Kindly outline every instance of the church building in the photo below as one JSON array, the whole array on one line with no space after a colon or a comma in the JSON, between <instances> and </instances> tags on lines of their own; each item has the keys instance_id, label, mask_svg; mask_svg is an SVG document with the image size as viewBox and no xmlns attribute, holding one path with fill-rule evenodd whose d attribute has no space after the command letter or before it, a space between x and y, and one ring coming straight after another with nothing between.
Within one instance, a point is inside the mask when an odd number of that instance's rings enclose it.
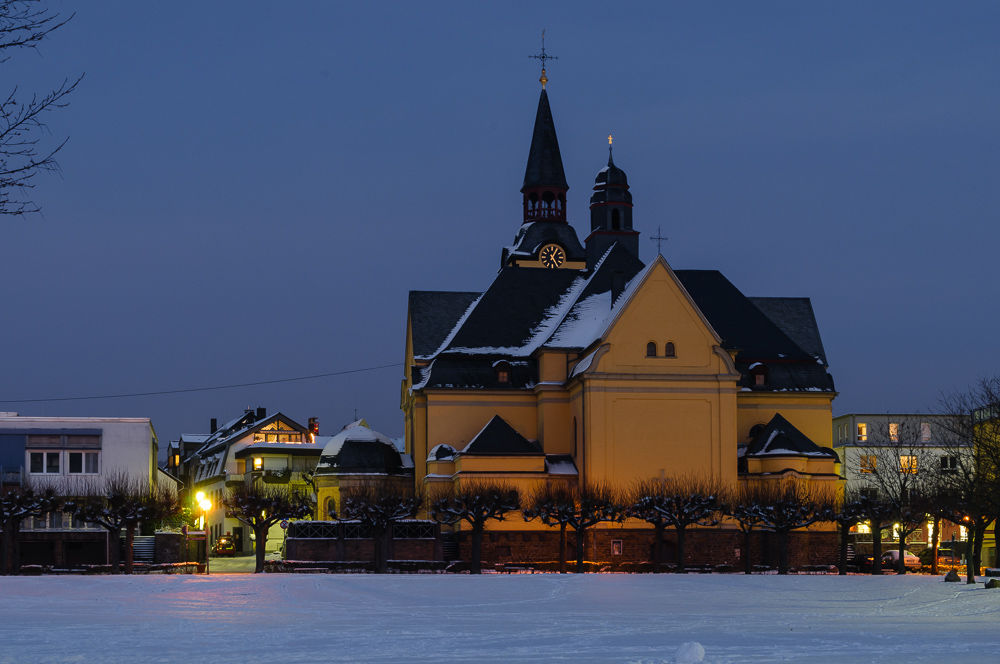
<instances>
[{"instance_id":1,"label":"church building","mask_svg":"<svg viewBox=\"0 0 1000 664\"><path fill-rule=\"evenodd\" d=\"M409 296L401 403L405 418L405 445L414 462L415 482L428 490L473 479L504 479L528 494L542 482L607 482L626 489L636 480L687 475L710 477L730 485L751 478L795 478L833 488L838 477L831 437L832 403L836 393L809 298L747 297L718 270L675 270L659 255L644 263L638 254L642 209L635 210L627 177L610 156L596 176L589 208L590 225L583 243L569 219L566 181L543 72L542 85L521 193L524 210L512 245L501 249L498 275L485 291L412 291ZM527 541L543 527L518 520L491 526L492 531L524 533L507 541ZM638 558L649 555L644 545L634 547Z\"/></svg>"}]
</instances>

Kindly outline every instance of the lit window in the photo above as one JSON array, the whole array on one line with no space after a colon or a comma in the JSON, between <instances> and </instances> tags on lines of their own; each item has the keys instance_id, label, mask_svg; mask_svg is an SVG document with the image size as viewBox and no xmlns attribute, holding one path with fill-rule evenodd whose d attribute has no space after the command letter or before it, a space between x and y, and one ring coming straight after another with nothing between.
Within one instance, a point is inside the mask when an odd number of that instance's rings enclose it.
<instances>
[{"instance_id":1,"label":"lit window","mask_svg":"<svg viewBox=\"0 0 1000 664\"><path fill-rule=\"evenodd\" d=\"M655 342L648 342L646 348L646 357L657 357L657 348Z\"/></svg>"},{"instance_id":2,"label":"lit window","mask_svg":"<svg viewBox=\"0 0 1000 664\"><path fill-rule=\"evenodd\" d=\"M867 423L857 423L857 442L867 442Z\"/></svg>"},{"instance_id":3,"label":"lit window","mask_svg":"<svg viewBox=\"0 0 1000 664\"><path fill-rule=\"evenodd\" d=\"M857 526L857 532L862 534L866 534L871 533L871 529L869 524L865 523L859 523Z\"/></svg>"},{"instance_id":4,"label":"lit window","mask_svg":"<svg viewBox=\"0 0 1000 664\"><path fill-rule=\"evenodd\" d=\"M900 472L907 474L916 474L918 464L917 457L912 455L900 455Z\"/></svg>"},{"instance_id":5,"label":"lit window","mask_svg":"<svg viewBox=\"0 0 1000 664\"><path fill-rule=\"evenodd\" d=\"M675 347L673 342L667 342L664 347L664 357L675 357Z\"/></svg>"},{"instance_id":6,"label":"lit window","mask_svg":"<svg viewBox=\"0 0 1000 664\"><path fill-rule=\"evenodd\" d=\"M891 442L899 442L899 423L889 423L889 436Z\"/></svg>"},{"instance_id":7,"label":"lit window","mask_svg":"<svg viewBox=\"0 0 1000 664\"><path fill-rule=\"evenodd\" d=\"M920 425L921 435L921 442L929 442L931 439L931 428L929 423L923 423Z\"/></svg>"},{"instance_id":8,"label":"lit window","mask_svg":"<svg viewBox=\"0 0 1000 664\"><path fill-rule=\"evenodd\" d=\"M872 474L876 469L876 457L873 455L860 455L860 472L863 474Z\"/></svg>"},{"instance_id":9,"label":"lit window","mask_svg":"<svg viewBox=\"0 0 1000 664\"><path fill-rule=\"evenodd\" d=\"M253 470L262 470L263 466L263 459L260 457L254 457L253 460Z\"/></svg>"}]
</instances>

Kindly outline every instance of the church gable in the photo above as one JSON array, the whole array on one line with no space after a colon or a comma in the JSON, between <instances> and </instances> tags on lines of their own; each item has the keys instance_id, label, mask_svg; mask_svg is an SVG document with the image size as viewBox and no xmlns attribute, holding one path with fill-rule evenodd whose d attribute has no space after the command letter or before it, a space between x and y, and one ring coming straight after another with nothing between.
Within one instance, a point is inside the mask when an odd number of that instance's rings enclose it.
<instances>
[{"instance_id":1,"label":"church gable","mask_svg":"<svg viewBox=\"0 0 1000 664\"><path fill-rule=\"evenodd\" d=\"M644 272L636 277L616 303L614 317L603 337L610 345L610 351L602 358L600 371L614 373L626 372L647 373L713 373L726 372L715 349L722 342L661 256L657 258Z\"/></svg>"}]
</instances>

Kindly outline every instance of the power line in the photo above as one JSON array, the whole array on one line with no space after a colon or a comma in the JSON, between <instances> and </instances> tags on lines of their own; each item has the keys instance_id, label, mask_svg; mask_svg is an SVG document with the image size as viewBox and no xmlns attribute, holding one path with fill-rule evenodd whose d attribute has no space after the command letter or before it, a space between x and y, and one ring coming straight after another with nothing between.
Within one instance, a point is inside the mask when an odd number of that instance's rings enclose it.
<instances>
[{"instance_id":1,"label":"power line","mask_svg":"<svg viewBox=\"0 0 1000 664\"><path fill-rule=\"evenodd\" d=\"M0 400L0 403L10 404L86 400L111 399L146 396L164 395L230 389L246 387L309 380L371 371L394 367L399 367L403 363L393 363L379 366L333 372L300 377L271 380L219 386L157 391L96 396L83 396L39 399Z\"/></svg>"}]
</instances>

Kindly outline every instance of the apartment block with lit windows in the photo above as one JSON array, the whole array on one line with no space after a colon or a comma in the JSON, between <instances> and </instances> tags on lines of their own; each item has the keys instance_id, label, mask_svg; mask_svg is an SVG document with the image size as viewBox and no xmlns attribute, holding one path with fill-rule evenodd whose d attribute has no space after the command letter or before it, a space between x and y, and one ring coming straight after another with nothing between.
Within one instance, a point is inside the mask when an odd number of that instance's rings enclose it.
<instances>
[{"instance_id":1,"label":"apartment block with lit windows","mask_svg":"<svg viewBox=\"0 0 1000 664\"><path fill-rule=\"evenodd\" d=\"M841 460L841 475L847 490L877 495L879 488L873 478L877 470L889 463L896 472L915 475L913 486L920 486L921 474L957 472L956 445L950 442L946 416L920 414L874 414L854 413L837 416L832 420L834 448ZM922 529L907 538L907 546L916 552L929 545L933 524L930 520ZM938 541L943 543L951 539L965 540L967 530L959 524L942 523ZM869 526L862 524L853 529L856 544L864 544L872 540ZM886 543L898 537L887 531L884 535Z\"/></svg>"}]
</instances>

